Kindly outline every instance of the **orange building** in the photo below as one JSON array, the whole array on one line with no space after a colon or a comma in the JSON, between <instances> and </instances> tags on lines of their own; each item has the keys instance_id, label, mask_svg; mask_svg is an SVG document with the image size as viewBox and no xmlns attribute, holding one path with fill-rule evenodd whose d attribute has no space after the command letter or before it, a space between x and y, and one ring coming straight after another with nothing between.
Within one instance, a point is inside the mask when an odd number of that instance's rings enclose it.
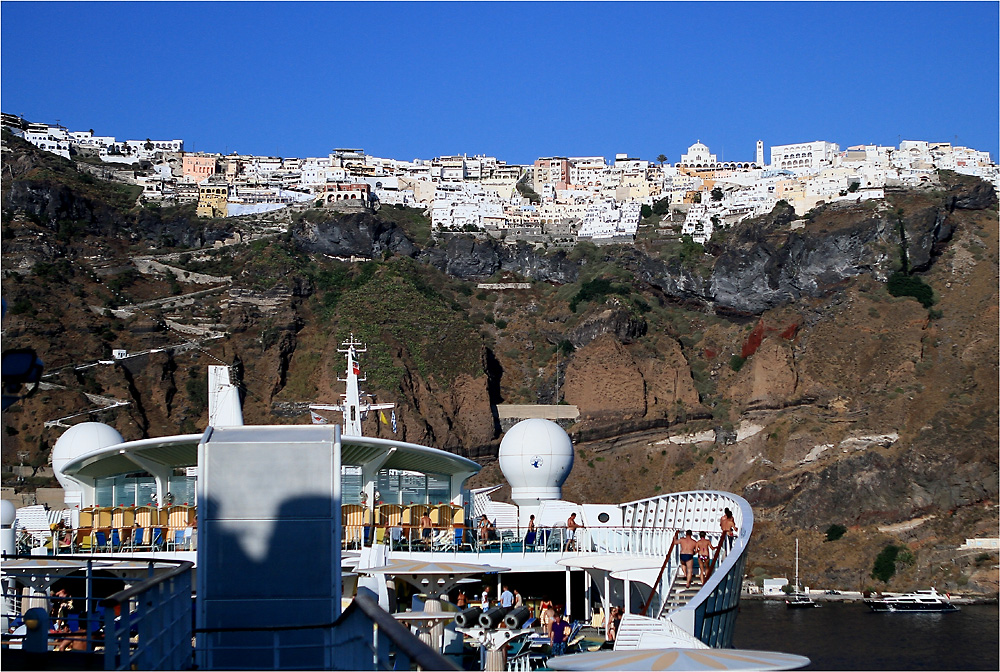
<instances>
[{"instance_id":1,"label":"orange building","mask_svg":"<svg viewBox=\"0 0 1000 672\"><path fill-rule=\"evenodd\" d=\"M198 153L194 154L189 153L185 153L182 160L182 175L186 178L199 182L216 174L219 155Z\"/></svg>"}]
</instances>

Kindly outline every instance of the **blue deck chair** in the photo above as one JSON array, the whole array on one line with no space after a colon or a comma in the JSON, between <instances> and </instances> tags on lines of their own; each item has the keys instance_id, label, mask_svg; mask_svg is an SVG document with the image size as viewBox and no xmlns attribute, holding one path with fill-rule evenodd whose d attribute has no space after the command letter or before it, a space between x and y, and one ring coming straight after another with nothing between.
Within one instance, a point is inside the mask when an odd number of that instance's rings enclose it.
<instances>
[{"instance_id":1,"label":"blue deck chair","mask_svg":"<svg viewBox=\"0 0 1000 672\"><path fill-rule=\"evenodd\" d=\"M175 529L172 537L168 537L166 546L167 550L178 550L184 547L185 539L185 529Z\"/></svg>"},{"instance_id":2,"label":"blue deck chair","mask_svg":"<svg viewBox=\"0 0 1000 672\"><path fill-rule=\"evenodd\" d=\"M117 551L121 547L120 534L118 529L114 528L111 533L111 537L110 544L112 551Z\"/></svg>"},{"instance_id":3,"label":"blue deck chair","mask_svg":"<svg viewBox=\"0 0 1000 672\"><path fill-rule=\"evenodd\" d=\"M144 529L141 527L135 527L133 529L130 541L130 547L134 549L143 546Z\"/></svg>"},{"instance_id":4,"label":"blue deck chair","mask_svg":"<svg viewBox=\"0 0 1000 672\"><path fill-rule=\"evenodd\" d=\"M107 551L107 534L103 531L95 531L95 542L92 547L92 551L97 548L101 549L103 551Z\"/></svg>"},{"instance_id":5,"label":"blue deck chair","mask_svg":"<svg viewBox=\"0 0 1000 672\"><path fill-rule=\"evenodd\" d=\"M151 528L151 532L150 547L154 550L160 550L163 548L165 541L164 539L163 528L156 527L158 528Z\"/></svg>"}]
</instances>

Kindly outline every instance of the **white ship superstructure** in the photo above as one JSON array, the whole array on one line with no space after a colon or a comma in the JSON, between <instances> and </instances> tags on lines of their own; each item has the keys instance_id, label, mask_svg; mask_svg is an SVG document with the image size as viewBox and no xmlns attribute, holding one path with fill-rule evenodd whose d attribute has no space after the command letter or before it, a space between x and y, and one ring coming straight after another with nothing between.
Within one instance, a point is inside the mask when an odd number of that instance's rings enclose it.
<instances>
[{"instance_id":1,"label":"white ship superstructure","mask_svg":"<svg viewBox=\"0 0 1000 672\"><path fill-rule=\"evenodd\" d=\"M341 349L347 362L345 398L335 409L343 414L345 432L335 425L244 426L237 389L225 367L213 367L209 426L204 433L125 442L115 430L99 423L83 423L68 430L56 443L53 462L71 507L58 515L73 531L65 539L57 532L35 528L31 552L114 560L188 561L198 563L199 629L198 660L207 670L228 659L233 665L249 666L269 645L257 635L225 635L211 623L246 623L244 599L270 605L275 596L266 579L276 571L303 588L301 613L281 618L295 626L339 619L342 588L349 597L355 585L341 580L340 567L352 567L386 610L395 611L393 584L385 582L387 562L458 563L504 567L503 575L482 578L485 584L521 586L528 600L548 594L572 619L589 622L594 614L618 605L626 612L615 648L639 648L644 638L689 647L730 647L754 513L738 495L717 491L678 492L619 504L582 504L561 499L561 485L572 469L574 450L567 432L549 420L525 420L511 428L502 440L498 459L514 503L494 501L489 495L501 485L469 491L464 484L480 467L463 457L424 446L362 435L360 417L378 406L361 402L359 354L366 350L352 336ZM718 548L709 574L685 590L676 538L686 530L704 531ZM739 534L730 541L721 539L719 520L726 508L733 513ZM155 503L114 501L130 491L135 498L140 487L158 493ZM171 492L184 484L177 479L195 481L194 496L181 503ZM308 548L309 565L298 566L293 559ZM21 509L20 528L24 530L33 512ZM365 579L365 568L380 569ZM264 628L255 617L249 625Z\"/></svg>"}]
</instances>

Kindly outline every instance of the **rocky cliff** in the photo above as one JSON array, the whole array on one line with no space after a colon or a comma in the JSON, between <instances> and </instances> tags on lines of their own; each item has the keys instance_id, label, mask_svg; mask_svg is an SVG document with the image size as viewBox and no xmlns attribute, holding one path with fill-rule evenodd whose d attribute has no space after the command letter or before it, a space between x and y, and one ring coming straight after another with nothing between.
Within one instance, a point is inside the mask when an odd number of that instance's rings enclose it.
<instances>
[{"instance_id":1,"label":"rocky cliff","mask_svg":"<svg viewBox=\"0 0 1000 672\"><path fill-rule=\"evenodd\" d=\"M582 415L572 428L578 459L563 493L570 499L619 502L692 487L740 492L756 507L758 533L749 567L758 576L787 574L796 535L813 585L852 588L867 582L874 556L887 544L907 545L916 560L900 566L891 588L937 585L938 589L996 591L996 556L956 550L966 537L996 536L998 479L998 229L995 193L980 181L944 173L936 190L891 193L884 202L821 206L798 221L786 206L726 231L702 252L671 237L641 236L636 245L556 250L457 235L433 240L419 212L340 213L318 210L291 213L275 236L275 220L199 220L189 210L152 208L122 185L100 181L64 162L5 138L3 199L4 347L36 347L49 375L42 390L4 414L4 460L44 464L62 425L93 419L112 423L128 439L199 430L206 423L205 365L238 363L246 393L245 416L250 423L307 422L307 403L339 399L344 358L336 347L352 332L370 345L362 359L368 393L397 405L397 437L462 453L486 465L474 484L498 483L496 403L573 403ZM483 291L475 285L485 279L530 282L531 289ZM389 437L392 428L369 416L365 432ZM826 542L825 530L834 523L849 528L842 540ZM135 356L109 365L111 348L124 348Z\"/></svg>"}]
</instances>

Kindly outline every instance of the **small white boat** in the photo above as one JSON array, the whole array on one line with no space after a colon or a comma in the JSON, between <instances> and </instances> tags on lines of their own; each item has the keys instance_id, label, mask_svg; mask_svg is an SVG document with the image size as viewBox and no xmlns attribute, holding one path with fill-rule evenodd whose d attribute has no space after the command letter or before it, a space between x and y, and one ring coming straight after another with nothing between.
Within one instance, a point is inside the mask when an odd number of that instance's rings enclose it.
<instances>
[{"instance_id":1,"label":"small white boat","mask_svg":"<svg viewBox=\"0 0 1000 672\"><path fill-rule=\"evenodd\" d=\"M933 587L929 590L924 590L898 595L891 595L878 598L864 599L865 604L873 611L878 612L948 612L959 611L959 608L950 602L950 596L942 596Z\"/></svg>"}]
</instances>

